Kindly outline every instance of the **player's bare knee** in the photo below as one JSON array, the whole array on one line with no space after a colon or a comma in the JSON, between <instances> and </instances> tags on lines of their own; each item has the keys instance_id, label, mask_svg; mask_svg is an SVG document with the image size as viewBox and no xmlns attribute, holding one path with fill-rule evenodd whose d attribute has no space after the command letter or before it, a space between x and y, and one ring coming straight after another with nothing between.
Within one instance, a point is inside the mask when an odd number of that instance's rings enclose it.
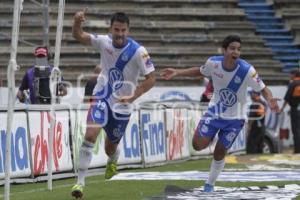
<instances>
[{"instance_id":1,"label":"player's bare knee","mask_svg":"<svg viewBox=\"0 0 300 200\"><path fill-rule=\"evenodd\" d=\"M199 151L207 147L207 145L203 143L202 143L198 140L193 140L193 143L192 143L194 150Z\"/></svg>"},{"instance_id":2,"label":"player's bare knee","mask_svg":"<svg viewBox=\"0 0 300 200\"><path fill-rule=\"evenodd\" d=\"M214 159L218 161L219 160L223 160L225 158L226 152L227 152L225 148L217 148L216 146L214 153Z\"/></svg>"}]
</instances>

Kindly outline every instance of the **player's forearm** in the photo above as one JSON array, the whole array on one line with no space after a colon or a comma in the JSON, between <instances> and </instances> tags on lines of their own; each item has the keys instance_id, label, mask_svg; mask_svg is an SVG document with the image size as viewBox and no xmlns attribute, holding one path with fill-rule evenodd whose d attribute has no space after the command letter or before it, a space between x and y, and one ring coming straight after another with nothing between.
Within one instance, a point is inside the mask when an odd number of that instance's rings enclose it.
<instances>
[{"instance_id":1,"label":"player's forearm","mask_svg":"<svg viewBox=\"0 0 300 200\"><path fill-rule=\"evenodd\" d=\"M72 34L75 39L81 43L85 44L89 44L88 40L85 38L89 37L89 34L83 31L81 24L82 23L78 21L74 21L72 29Z\"/></svg>"},{"instance_id":2,"label":"player's forearm","mask_svg":"<svg viewBox=\"0 0 300 200\"><path fill-rule=\"evenodd\" d=\"M266 87L262 90L262 94L266 101L270 102L273 97L272 93L268 87Z\"/></svg>"},{"instance_id":3,"label":"player's forearm","mask_svg":"<svg viewBox=\"0 0 300 200\"><path fill-rule=\"evenodd\" d=\"M74 21L72 29L72 33L73 37L77 40L81 37L80 36L83 32L81 25L81 22L75 21Z\"/></svg>"},{"instance_id":4,"label":"player's forearm","mask_svg":"<svg viewBox=\"0 0 300 200\"><path fill-rule=\"evenodd\" d=\"M137 87L134 93L134 100L141 96L141 95L145 93L149 90L155 85L156 79L154 73L152 72L150 76L149 74L149 77L140 84Z\"/></svg>"},{"instance_id":5,"label":"player's forearm","mask_svg":"<svg viewBox=\"0 0 300 200\"><path fill-rule=\"evenodd\" d=\"M201 76L202 74L201 75L199 67L190 67L192 68L182 69L177 69L176 72L176 76L192 76L190 77L197 76Z\"/></svg>"}]
</instances>

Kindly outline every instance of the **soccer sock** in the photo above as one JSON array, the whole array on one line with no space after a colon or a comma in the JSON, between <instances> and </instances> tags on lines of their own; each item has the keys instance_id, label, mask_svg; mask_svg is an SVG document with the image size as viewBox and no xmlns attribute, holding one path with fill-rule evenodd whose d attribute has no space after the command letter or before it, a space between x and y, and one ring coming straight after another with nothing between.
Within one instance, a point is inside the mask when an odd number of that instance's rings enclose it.
<instances>
[{"instance_id":1,"label":"soccer sock","mask_svg":"<svg viewBox=\"0 0 300 200\"><path fill-rule=\"evenodd\" d=\"M113 163L111 162L117 163L118 157L119 159L120 151L119 147L118 146L116 150L114 154L113 152L113 154L108 156L108 160L107 163Z\"/></svg>"},{"instance_id":2,"label":"soccer sock","mask_svg":"<svg viewBox=\"0 0 300 200\"><path fill-rule=\"evenodd\" d=\"M85 177L89 166L92 158L92 152L94 145L94 144L90 142L85 140L82 144L82 145L79 152L79 162L78 173L78 177L77 184L83 185L84 187L85 183Z\"/></svg>"},{"instance_id":3,"label":"soccer sock","mask_svg":"<svg viewBox=\"0 0 300 200\"><path fill-rule=\"evenodd\" d=\"M224 159L219 161L217 161L213 159L211 165L209 176L207 181L206 182L207 184L214 185L216 181L217 178L223 169L225 165L225 161Z\"/></svg>"}]
</instances>

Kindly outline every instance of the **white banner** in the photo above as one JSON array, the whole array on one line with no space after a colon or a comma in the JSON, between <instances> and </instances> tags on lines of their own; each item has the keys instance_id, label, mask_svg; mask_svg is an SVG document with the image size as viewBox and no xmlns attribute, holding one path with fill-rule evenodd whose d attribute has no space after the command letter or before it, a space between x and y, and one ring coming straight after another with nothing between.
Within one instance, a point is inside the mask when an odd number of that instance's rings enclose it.
<instances>
[{"instance_id":1,"label":"white banner","mask_svg":"<svg viewBox=\"0 0 300 200\"><path fill-rule=\"evenodd\" d=\"M190 143L189 139L188 126L188 120L187 109L166 109L166 130L167 138L166 136L167 148L167 159L170 160L176 160L188 157L190 156L189 147Z\"/></svg>"},{"instance_id":2,"label":"white banner","mask_svg":"<svg viewBox=\"0 0 300 200\"><path fill-rule=\"evenodd\" d=\"M29 123L31 139L31 145L33 168L33 172L35 176L47 173L48 147L48 135L50 131L50 112L42 111L31 111L28 113L29 117ZM69 111L56 111L56 116L55 129L53 138L53 172L59 172L71 170L73 168L70 149L69 132Z\"/></svg>"},{"instance_id":3,"label":"white banner","mask_svg":"<svg viewBox=\"0 0 300 200\"><path fill-rule=\"evenodd\" d=\"M72 111L71 114L71 121L73 152L73 158L75 170L78 168L79 156L79 151L83 141L84 141L84 138L86 130L86 122L88 110L84 109L86 110L80 110ZM89 168L102 167L106 165L107 158L106 154L104 150L105 140L105 132L102 128L97 138L93 151L93 154L91 162Z\"/></svg>"},{"instance_id":4,"label":"white banner","mask_svg":"<svg viewBox=\"0 0 300 200\"><path fill-rule=\"evenodd\" d=\"M143 138L142 137L143 148L144 160L145 164L153 163L157 162L166 161L166 138L165 131L164 114L164 110L160 109L162 110L141 110L140 116L141 118L140 123L141 121L141 130Z\"/></svg>"},{"instance_id":5,"label":"white banner","mask_svg":"<svg viewBox=\"0 0 300 200\"><path fill-rule=\"evenodd\" d=\"M140 135L139 124L139 115L138 111L135 111L131 114L129 122L127 126L125 135L124 135L119 144L120 152L120 156L118 162L118 164L128 164L141 163Z\"/></svg>"},{"instance_id":6,"label":"white banner","mask_svg":"<svg viewBox=\"0 0 300 200\"><path fill-rule=\"evenodd\" d=\"M189 135L190 149L191 155L208 155L212 153L214 149L215 145L215 142L213 142L206 148L200 151L198 151L194 150L192 143L193 136L196 129L200 120L206 111L207 110L188 110L188 117L189 115L188 122L188 131Z\"/></svg>"},{"instance_id":7,"label":"white banner","mask_svg":"<svg viewBox=\"0 0 300 200\"><path fill-rule=\"evenodd\" d=\"M11 177L26 177L30 176L31 172L30 165L30 154L28 142L28 136L27 121L25 112L14 112L14 122L12 126L11 145ZM5 174L4 170L5 162L6 134L7 118L7 112L0 112L0 148L0 179L4 179Z\"/></svg>"}]
</instances>

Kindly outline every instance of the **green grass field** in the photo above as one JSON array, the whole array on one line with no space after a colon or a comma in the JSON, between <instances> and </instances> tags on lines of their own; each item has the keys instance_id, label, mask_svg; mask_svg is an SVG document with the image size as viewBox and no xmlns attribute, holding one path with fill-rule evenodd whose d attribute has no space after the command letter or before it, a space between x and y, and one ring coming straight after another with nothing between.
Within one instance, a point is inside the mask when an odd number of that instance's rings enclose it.
<instances>
[{"instance_id":1,"label":"green grass field","mask_svg":"<svg viewBox=\"0 0 300 200\"><path fill-rule=\"evenodd\" d=\"M88 177L86 180L86 186L84 190L84 200L117 200L119 199L126 200L145 199L149 197L161 194L167 185L174 185L186 188L191 188L203 186L204 181L186 181L188 180L180 181L169 180L159 181L104 181L104 175L100 175L98 176ZM46 182L30 184L23 184L11 185L11 200L69 200L73 199L70 195L70 190L75 182L75 178L68 179L53 181L53 191L48 191ZM189 161L157 167L153 167L144 169L132 169L122 170L119 172L132 172L137 171L141 172L152 171L189 171L193 170L204 171L208 171L211 159L202 159L195 161ZM217 182L217 186L230 187L253 186L278 185L291 184L296 184L300 185L300 181L292 182L246 182L248 183L240 182ZM245 168L245 166L240 164L226 164L226 168ZM1 193L2 195L0 199L3 199L3 186L1 186ZM299 195L297 199L300 199Z\"/></svg>"}]
</instances>

